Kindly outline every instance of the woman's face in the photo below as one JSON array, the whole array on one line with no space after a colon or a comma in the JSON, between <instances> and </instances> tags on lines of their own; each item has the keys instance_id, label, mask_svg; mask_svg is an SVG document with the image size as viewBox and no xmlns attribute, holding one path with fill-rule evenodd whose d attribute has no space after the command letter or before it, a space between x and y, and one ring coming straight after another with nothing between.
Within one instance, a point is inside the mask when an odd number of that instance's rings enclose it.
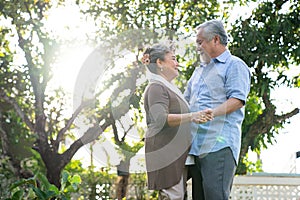
<instances>
[{"instance_id":1,"label":"woman's face","mask_svg":"<svg viewBox=\"0 0 300 200\"><path fill-rule=\"evenodd\" d=\"M162 68L162 72L159 68L158 71L158 73L166 79L166 80L171 81L176 77L177 77L179 73L178 74L178 69L179 65L176 59L176 57L173 52L172 52L165 54L165 58L163 62L162 60L161 63L159 67Z\"/></svg>"}]
</instances>

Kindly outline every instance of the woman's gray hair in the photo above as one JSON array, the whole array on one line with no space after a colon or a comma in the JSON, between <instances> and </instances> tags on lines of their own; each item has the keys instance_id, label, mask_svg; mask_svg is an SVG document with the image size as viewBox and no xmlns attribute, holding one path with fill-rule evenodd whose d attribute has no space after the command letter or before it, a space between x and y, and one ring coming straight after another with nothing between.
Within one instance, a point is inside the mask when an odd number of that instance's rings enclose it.
<instances>
[{"instance_id":1,"label":"woman's gray hair","mask_svg":"<svg viewBox=\"0 0 300 200\"><path fill-rule=\"evenodd\" d=\"M219 36L221 44L225 45L226 46L228 42L228 36L224 28L222 21L218 20L212 20L205 22L198 26L196 30L203 29L203 36L206 40L211 41L216 35Z\"/></svg>"},{"instance_id":2,"label":"woman's gray hair","mask_svg":"<svg viewBox=\"0 0 300 200\"><path fill-rule=\"evenodd\" d=\"M173 45L169 46L162 44L156 44L151 47L148 47L144 53L145 54L149 54L150 63L147 66L150 72L157 74L157 66L156 62L158 58L159 59L162 61L166 60L165 59L165 56L167 53L174 52Z\"/></svg>"}]
</instances>

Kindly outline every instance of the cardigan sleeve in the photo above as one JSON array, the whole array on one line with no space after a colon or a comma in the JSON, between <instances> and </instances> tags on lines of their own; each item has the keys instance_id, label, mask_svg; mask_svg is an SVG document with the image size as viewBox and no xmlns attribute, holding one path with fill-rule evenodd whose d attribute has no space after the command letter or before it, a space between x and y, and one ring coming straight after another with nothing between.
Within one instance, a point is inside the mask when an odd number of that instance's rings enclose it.
<instances>
[{"instance_id":1,"label":"cardigan sleeve","mask_svg":"<svg viewBox=\"0 0 300 200\"><path fill-rule=\"evenodd\" d=\"M158 84L152 84L150 88L149 86L148 97L148 105L149 111L148 111L152 128L154 128L158 131L159 131L164 127L168 125L167 122L167 117L169 113L169 102L170 100L166 88Z\"/></svg>"}]
</instances>

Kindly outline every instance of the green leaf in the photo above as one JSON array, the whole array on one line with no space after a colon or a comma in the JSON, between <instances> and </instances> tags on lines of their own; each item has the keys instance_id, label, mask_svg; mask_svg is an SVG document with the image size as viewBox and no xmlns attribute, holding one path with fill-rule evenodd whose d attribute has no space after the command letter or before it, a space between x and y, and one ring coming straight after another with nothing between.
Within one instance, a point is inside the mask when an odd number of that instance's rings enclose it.
<instances>
[{"instance_id":1,"label":"green leaf","mask_svg":"<svg viewBox=\"0 0 300 200\"><path fill-rule=\"evenodd\" d=\"M34 186L36 186L36 180L35 182L34 178L31 178L27 179L22 179L14 183L10 186L10 190L14 190L13 189L22 185L30 184Z\"/></svg>"},{"instance_id":2,"label":"green leaf","mask_svg":"<svg viewBox=\"0 0 300 200\"><path fill-rule=\"evenodd\" d=\"M22 189L17 191L12 195L12 196L11 200L22 200L23 198L24 190Z\"/></svg>"},{"instance_id":3,"label":"green leaf","mask_svg":"<svg viewBox=\"0 0 300 200\"><path fill-rule=\"evenodd\" d=\"M36 174L36 178L40 181L41 181L42 184L40 184L44 187L45 187L46 190L49 189L50 185L51 185L46 177L46 176L39 172Z\"/></svg>"},{"instance_id":4,"label":"green leaf","mask_svg":"<svg viewBox=\"0 0 300 200\"><path fill-rule=\"evenodd\" d=\"M79 175L75 175L71 177L70 183L76 184L80 184L81 182L82 181L80 176Z\"/></svg>"},{"instance_id":5,"label":"green leaf","mask_svg":"<svg viewBox=\"0 0 300 200\"><path fill-rule=\"evenodd\" d=\"M53 191L57 196L59 194L59 190L55 185L51 184L49 187L49 191Z\"/></svg>"},{"instance_id":6,"label":"green leaf","mask_svg":"<svg viewBox=\"0 0 300 200\"><path fill-rule=\"evenodd\" d=\"M65 185L67 185L65 184L69 182L68 181L69 173L65 171L63 171L61 177L61 183Z\"/></svg>"},{"instance_id":7,"label":"green leaf","mask_svg":"<svg viewBox=\"0 0 300 200\"><path fill-rule=\"evenodd\" d=\"M43 191L38 188L34 187L32 187L33 190L39 199L40 200L47 200L47 194Z\"/></svg>"}]
</instances>

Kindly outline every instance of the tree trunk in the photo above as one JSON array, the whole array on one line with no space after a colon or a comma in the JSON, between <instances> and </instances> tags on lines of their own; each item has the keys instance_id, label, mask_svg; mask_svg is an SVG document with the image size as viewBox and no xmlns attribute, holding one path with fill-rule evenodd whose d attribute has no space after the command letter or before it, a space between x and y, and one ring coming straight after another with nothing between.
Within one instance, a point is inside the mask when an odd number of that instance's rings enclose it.
<instances>
[{"instance_id":1,"label":"tree trunk","mask_svg":"<svg viewBox=\"0 0 300 200\"><path fill-rule=\"evenodd\" d=\"M61 187L60 178L60 177L62 170L63 169L57 168L53 167L55 168L47 168L47 179L48 179L50 183L54 184L57 188L60 188Z\"/></svg>"},{"instance_id":2,"label":"tree trunk","mask_svg":"<svg viewBox=\"0 0 300 200\"><path fill-rule=\"evenodd\" d=\"M62 158L56 154L54 153L52 153L47 155L46 154L46 159L48 160L44 160L45 166L46 166L47 174L46 174L48 181L52 184L53 184L58 188L60 188L61 187L60 178L61 173L64 167L63 165L62 167ZM45 156L45 155L42 155L42 157ZM54 156L49 156L49 155L53 155Z\"/></svg>"},{"instance_id":3,"label":"tree trunk","mask_svg":"<svg viewBox=\"0 0 300 200\"><path fill-rule=\"evenodd\" d=\"M46 169L46 176L48 180L51 184L53 184L58 188L62 187L61 186L60 181L60 176L63 169L65 167L64 160L63 156L55 152L49 147L48 143L44 143L48 140L40 140L39 138L38 142L38 146L33 147L33 149L37 151L40 155L42 159Z\"/></svg>"}]
</instances>

